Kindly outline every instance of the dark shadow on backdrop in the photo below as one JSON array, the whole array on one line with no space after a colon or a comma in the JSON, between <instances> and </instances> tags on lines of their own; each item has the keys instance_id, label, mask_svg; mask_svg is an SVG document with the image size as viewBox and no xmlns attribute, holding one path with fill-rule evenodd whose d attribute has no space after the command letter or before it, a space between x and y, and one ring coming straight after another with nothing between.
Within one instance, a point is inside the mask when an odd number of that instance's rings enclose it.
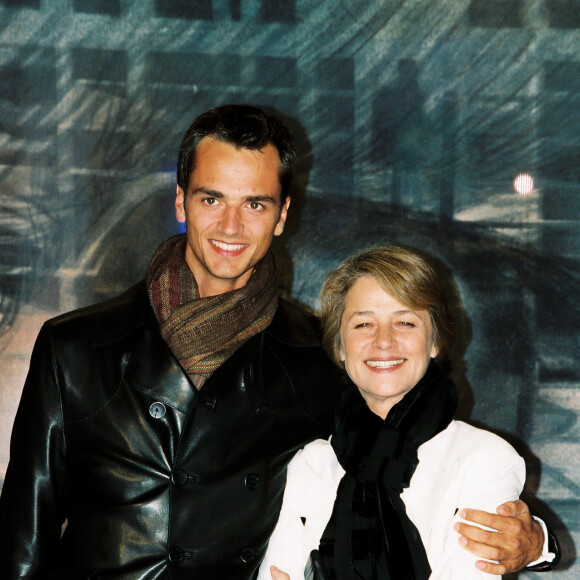
<instances>
[{"instance_id":1,"label":"dark shadow on backdrop","mask_svg":"<svg viewBox=\"0 0 580 580\"><path fill-rule=\"evenodd\" d=\"M300 226L307 196L308 185L313 162L313 151L311 142L303 125L295 118L268 106L260 106L263 110L281 120L289 127L292 134L298 158L291 194L291 203L283 234L273 240L272 248L277 258L279 271L279 281L278 286L280 295L287 300L300 304L304 308L309 309L309 307L292 296L292 288L294 280L294 271L293 260L287 246L290 239L300 234Z\"/></svg>"},{"instance_id":2,"label":"dark shadow on backdrop","mask_svg":"<svg viewBox=\"0 0 580 580\"><path fill-rule=\"evenodd\" d=\"M398 61L397 76L394 82L377 90L372 103L371 159L382 167L391 169L392 173L390 193L390 202L394 207L402 205L405 192L414 193L419 190L418 177L425 160L422 148L430 142L428 124L424 114L426 96L418 81L420 70L415 59L405 58Z\"/></svg>"}]
</instances>

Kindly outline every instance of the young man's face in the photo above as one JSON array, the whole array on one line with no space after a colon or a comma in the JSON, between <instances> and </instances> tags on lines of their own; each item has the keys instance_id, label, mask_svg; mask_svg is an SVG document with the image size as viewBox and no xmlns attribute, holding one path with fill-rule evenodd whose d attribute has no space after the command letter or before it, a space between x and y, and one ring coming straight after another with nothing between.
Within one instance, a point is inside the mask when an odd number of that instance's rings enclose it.
<instances>
[{"instance_id":1,"label":"young man's face","mask_svg":"<svg viewBox=\"0 0 580 580\"><path fill-rule=\"evenodd\" d=\"M187 193L177 186L175 206L178 221L186 223L187 239L185 258L196 279L201 297L216 295L243 287L247 282L256 264L267 252L274 237L282 233L290 201L288 196L281 207L281 189L279 177L280 160L276 148L271 144L258 151L241 148L207 137L200 142L197 150L194 169L191 174Z\"/></svg>"}]
</instances>

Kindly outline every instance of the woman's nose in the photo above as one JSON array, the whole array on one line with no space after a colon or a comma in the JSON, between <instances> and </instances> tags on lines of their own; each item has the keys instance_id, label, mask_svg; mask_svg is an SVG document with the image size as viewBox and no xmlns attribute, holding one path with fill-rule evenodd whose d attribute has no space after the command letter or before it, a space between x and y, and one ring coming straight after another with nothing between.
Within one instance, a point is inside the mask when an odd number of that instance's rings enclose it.
<instances>
[{"instance_id":1,"label":"woman's nose","mask_svg":"<svg viewBox=\"0 0 580 580\"><path fill-rule=\"evenodd\" d=\"M394 339L391 327L381 327L377 329L375 337L375 342L379 348L388 348L394 343Z\"/></svg>"}]
</instances>

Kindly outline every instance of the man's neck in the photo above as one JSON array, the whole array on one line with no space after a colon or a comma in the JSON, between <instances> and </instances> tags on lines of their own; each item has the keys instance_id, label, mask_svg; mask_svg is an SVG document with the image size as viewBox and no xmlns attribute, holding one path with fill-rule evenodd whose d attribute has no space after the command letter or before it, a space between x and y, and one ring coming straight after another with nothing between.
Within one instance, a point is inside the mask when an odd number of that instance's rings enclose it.
<instances>
[{"instance_id":1,"label":"man's neck","mask_svg":"<svg viewBox=\"0 0 580 580\"><path fill-rule=\"evenodd\" d=\"M250 278L253 271L252 269L241 277L234 279L220 279L207 274L205 271L200 272L188 265L195 279L197 285L200 298L209 297L227 293L241 288L245 286Z\"/></svg>"}]
</instances>

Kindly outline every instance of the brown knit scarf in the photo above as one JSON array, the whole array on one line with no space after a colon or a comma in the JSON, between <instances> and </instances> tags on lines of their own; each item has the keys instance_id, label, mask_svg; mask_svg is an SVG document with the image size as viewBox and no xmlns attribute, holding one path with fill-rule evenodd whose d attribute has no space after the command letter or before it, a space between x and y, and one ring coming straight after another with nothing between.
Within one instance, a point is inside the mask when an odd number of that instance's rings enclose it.
<instances>
[{"instance_id":1,"label":"brown knit scarf","mask_svg":"<svg viewBox=\"0 0 580 580\"><path fill-rule=\"evenodd\" d=\"M248 340L268 326L273 318L278 304L277 289L277 263L271 251L255 266L254 271L247 284L242 288L215 296L200 298L196 281L185 260L186 235L182 234L171 238L163 243L153 258L146 277L146 283L150 303L160 324L161 335L198 390L218 367Z\"/></svg>"}]
</instances>

